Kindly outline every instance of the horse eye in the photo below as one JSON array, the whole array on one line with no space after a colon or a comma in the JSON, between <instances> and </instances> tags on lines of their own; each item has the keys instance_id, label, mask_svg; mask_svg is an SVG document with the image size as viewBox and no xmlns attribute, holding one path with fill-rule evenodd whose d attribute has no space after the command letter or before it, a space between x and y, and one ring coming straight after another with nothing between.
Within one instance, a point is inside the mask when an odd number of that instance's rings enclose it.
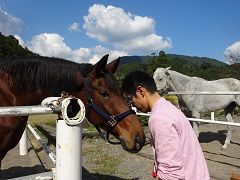
<instances>
[{"instance_id":1,"label":"horse eye","mask_svg":"<svg viewBox=\"0 0 240 180\"><path fill-rule=\"evenodd\" d=\"M103 91L105 92L100 92L101 96L104 97L108 97L109 95L107 91Z\"/></svg>"}]
</instances>

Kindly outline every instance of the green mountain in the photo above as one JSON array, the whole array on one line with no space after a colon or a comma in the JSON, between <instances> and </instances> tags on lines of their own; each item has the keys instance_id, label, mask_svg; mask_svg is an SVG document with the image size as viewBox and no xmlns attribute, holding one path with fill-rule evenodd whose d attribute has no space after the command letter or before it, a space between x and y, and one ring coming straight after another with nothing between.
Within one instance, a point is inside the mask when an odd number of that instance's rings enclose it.
<instances>
[{"instance_id":1,"label":"green mountain","mask_svg":"<svg viewBox=\"0 0 240 180\"><path fill-rule=\"evenodd\" d=\"M117 72L117 76L120 81L123 78L125 74L133 70L138 69L145 70L151 74L159 67L167 67L171 66L171 69L179 72L186 75L191 76L201 77L208 80L212 80L224 78L231 78L229 77L240 79L240 74L239 72L240 68L240 64L229 65L215 59L204 57L191 56L172 54L166 54L166 56L164 52L161 56L125 56L120 58L121 62Z\"/></svg>"}]
</instances>

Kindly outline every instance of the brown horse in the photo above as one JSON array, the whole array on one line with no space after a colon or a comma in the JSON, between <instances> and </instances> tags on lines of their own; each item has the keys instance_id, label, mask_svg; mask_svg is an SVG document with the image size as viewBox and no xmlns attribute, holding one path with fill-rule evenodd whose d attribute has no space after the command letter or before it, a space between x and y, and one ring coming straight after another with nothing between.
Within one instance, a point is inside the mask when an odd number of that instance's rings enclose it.
<instances>
[{"instance_id":1,"label":"brown horse","mask_svg":"<svg viewBox=\"0 0 240 180\"><path fill-rule=\"evenodd\" d=\"M120 61L119 59L107 64L108 55L105 55L101 60L94 65L90 64L80 64L57 58L44 57L40 56L25 59L21 58L5 59L0 59L0 106L20 106L40 104L44 98L52 96L60 96L61 91L65 91L81 99L86 107L86 116L91 123L99 130L101 128L119 139L124 149L130 152L136 152L140 151L145 142L145 135L138 119L134 112L130 109L121 91L113 74L116 70ZM0 164L8 151L17 145L26 126L28 117L0 117Z\"/></svg>"}]
</instances>

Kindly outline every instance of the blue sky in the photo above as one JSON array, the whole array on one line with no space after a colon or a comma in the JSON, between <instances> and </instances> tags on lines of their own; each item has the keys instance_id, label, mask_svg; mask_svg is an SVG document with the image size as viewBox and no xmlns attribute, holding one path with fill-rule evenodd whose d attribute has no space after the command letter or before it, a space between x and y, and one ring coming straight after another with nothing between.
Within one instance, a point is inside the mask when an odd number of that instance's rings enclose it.
<instances>
[{"instance_id":1,"label":"blue sky","mask_svg":"<svg viewBox=\"0 0 240 180\"><path fill-rule=\"evenodd\" d=\"M84 1L40 0L42 1L22 0L0 0L0 31L5 35L11 34L18 38L22 46L26 46L31 50L44 56L54 56L63 58L78 62L89 62L94 63L104 54L109 53L111 59L121 56L128 55L146 55L163 50L168 53L214 58L226 63L226 56L230 52L240 54L240 1L236 0L203 0L199 1L189 0L144 0L140 1L108 0L98 1L92 0Z\"/></svg>"}]
</instances>

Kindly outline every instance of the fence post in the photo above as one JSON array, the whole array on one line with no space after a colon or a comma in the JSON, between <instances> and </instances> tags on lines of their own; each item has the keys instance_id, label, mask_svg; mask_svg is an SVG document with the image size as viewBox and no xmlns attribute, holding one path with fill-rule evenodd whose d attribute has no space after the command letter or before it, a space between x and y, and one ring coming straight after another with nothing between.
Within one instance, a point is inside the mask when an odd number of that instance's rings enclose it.
<instances>
[{"instance_id":1,"label":"fence post","mask_svg":"<svg viewBox=\"0 0 240 180\"><path fill-rule=\"evenodd\" d=\"M59 180L64 180L68 179L75 180L82 180L82 144L82 127L81 122L84 120L85 116L85 107L82 101L78 100L77 102L79 106L80 112L75 116L79 116L77 118L75 117L69 117L69 115L67 111L72 109L67 107L69 106L71 99L70 101L68 98L63 100L62 105L66 104L65 109L63 106L62 111L63 119L59 119L57 120L56 145L56 154L57 158L56 165L56 179ZM70 116L72 116L72 112L70 112ZM73 103L76 101L72 101Z\"/></svg>"},{"instance_id":2,"label":"fence post","mask_svg":"<svg viewBox=\"0 0 240 180\"><path fill-rule=\"evenodd\" d=\"M20 155L23 156L27 154L28 152L28 144L27 133L27 129L26 127L23 133L19 143L19 147Z\"/></svg>"},{"instance_id":3,"label":"fence post","mask_svg":"<svg viewBox=\"0 0 240 180\"><path fill-rule=\"evenodd\" d=\"M57 159L56 164L56 179L59 180L65 180L67 179L78 180L82 179L82 173L81 150L82 132L81 125L71 126L67 125L62 119L58 119L57 122L56 144L56 155Z\"/></svg>"},{"instance_id":4,"label":"fence post","mask_svg":"<svg viewBox=\"0 0 240 180\"><path fill-rule=\"evenodd\" d=\"M214 121L214 112L211 112L211 120Z\"/></svg>"}]
</instances>

